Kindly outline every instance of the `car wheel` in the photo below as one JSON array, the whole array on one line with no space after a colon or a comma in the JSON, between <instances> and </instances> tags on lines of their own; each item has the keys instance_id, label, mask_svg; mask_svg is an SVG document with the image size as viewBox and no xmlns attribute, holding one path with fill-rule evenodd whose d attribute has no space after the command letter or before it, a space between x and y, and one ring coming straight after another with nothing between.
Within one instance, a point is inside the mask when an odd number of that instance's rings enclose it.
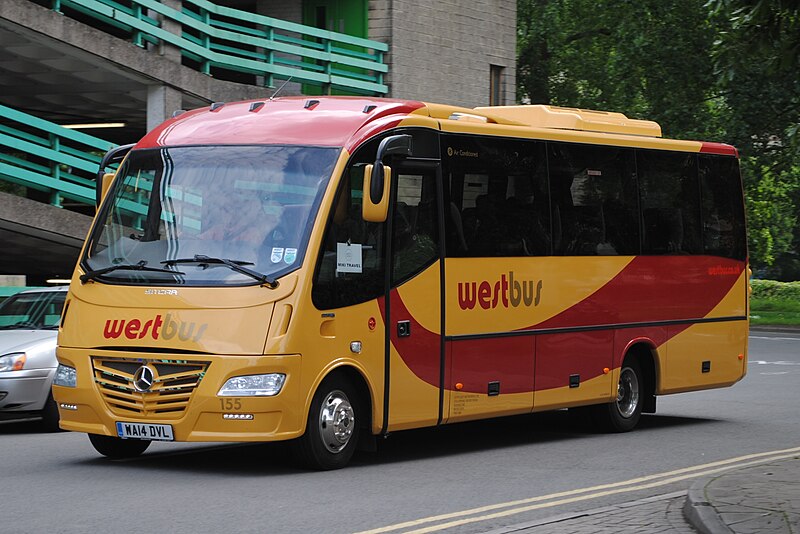
<instances>
[{"instance_id":1,"label":"car wheel","mask_svg":"<svg viewBox=\"0 0 800 534\"><path fill-rule=\"evenodd\" d=\"M337 375L325 380L314 395L309 412L305 434L295 444L295 454L303 465L312 469L323 470L339 469L347 465L355 450L358 440L361 414L356 393L347 380Z\"/></svg>"},{"instance_id":2,"label":"car wheel","mask_svg":"<svg viewBox=\"0 0 800 534\"><path fill-rule=\"evenodd\" d=\"M150 440L123 439L115 437L89 434L89 439L96 450L101 454L112 459L124 459L138 456L144 452L150 445Z\"/></svg>"},{"instance_id":3,"label":"car wheel","mask_svg":"<svg viewBox=\"0 0 800 534\"><path fill-rule=\"evenodd\" d=\"M51 392L48 397L43 409L41 427L44 432L56 432L60 431L59 424L59 420L60 418L57 404L53 397Z\"/></svg>"}]
</instances>

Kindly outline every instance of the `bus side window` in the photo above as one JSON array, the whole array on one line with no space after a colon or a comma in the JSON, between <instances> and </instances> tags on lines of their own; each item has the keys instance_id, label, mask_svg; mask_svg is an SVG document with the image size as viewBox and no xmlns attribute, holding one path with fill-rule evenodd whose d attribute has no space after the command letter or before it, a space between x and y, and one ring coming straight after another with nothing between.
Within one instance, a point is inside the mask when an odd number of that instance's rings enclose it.
<instances>
[{"instance_id":1,"label":"bus side window","mask_svg":"<svg viewBox=\"0 0 800 534\"><path fill-rule=\"evenodd\" d=\"M638 150L637 155L637 162L643 226L643 254L652 255L673 254L701 254L699 190L697 175L697 160L694 154L679 153L650 150Z\"/></svg>"},{"instance_id":2,"label":"bus side window","mask_svg":"<svg viewBox=\"0 0 800 534\"><path fill-rule=\"evenodd\" d=\"M361 214L361 204L363 196L363 167L353 165L349 170L347 178L343 179L334 204L333 213L322 244L322 248L312 290L312 299L317 309L329 309L353 305L373 299L383 294L384 274L383 245L384 223L371 223L363 221ZM346 253L349 261L343 261Z\"/></svg>"},{"instance_id":3,"label":"bus side window","mask_svg":"<svg viewBox=\"0 0 800 534\"><path fill-rule=\"evenodd\" d=\"M744 223L744 211L741 181L737 159L730 157L703 155L699 157L699 173L700 177L703 225L703 237L704 253L733 259L744 260L746 256L746 241Z\"/></svg>"},{"instance_id":4,"label":"bus side window","mask_svg":"<svg viewBox=\"0 0 800 534\"><path fill-rule=\"evenodd\" d=\"M447 255L451 257L504 257L549 255L551 251L551 228L545 142L536 141L482 138L469 139L443 136L443 169L449 189L451 208L445 218Z\"/></svg>"},{"instance_id":5,"label":"bus side window","mask_svg":"<svg viewBox=\"0 0 800 534\"><path fill-rule=\"evenodd\" d=\"M640 253L638 214L638 202L632 149L552 142L548 146L548 156L555 239L554 254L570 256L611 255L634 255Z\"/></svg>"}]
</instances>

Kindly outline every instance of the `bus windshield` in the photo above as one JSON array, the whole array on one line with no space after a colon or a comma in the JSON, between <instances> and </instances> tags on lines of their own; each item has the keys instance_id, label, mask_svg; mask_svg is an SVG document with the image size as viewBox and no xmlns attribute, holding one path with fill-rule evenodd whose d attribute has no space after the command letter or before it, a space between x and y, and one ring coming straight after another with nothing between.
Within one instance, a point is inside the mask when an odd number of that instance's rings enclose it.
<instances>
[{"instance_id":1,"label":"bus windshield","mask_svg":"<svg viewBox=\"0 0 800 534\"><path fill-rule=\"evenodd\" d=\"M305 254L309 233L339 152L336 147L249 146L194 146L132 151L121 168L98 219L82 262L83 268L90 277L112 282L166 285L244 285L257 283L260 277L274 279L299 267Z\"/></svg>"}]
</instances>

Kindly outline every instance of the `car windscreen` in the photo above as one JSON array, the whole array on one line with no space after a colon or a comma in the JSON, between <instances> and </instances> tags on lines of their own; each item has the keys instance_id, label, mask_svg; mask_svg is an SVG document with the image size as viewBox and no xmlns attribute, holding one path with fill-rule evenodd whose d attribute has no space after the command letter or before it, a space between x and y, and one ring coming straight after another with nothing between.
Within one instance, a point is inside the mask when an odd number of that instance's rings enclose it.
<instances>
[{"instance_id":1,"label":"car windscreen","mask_svg":"<svg viewBox=\"0 0 800 534\"><path fill-rule=\"evenodd\" d=\"M66 291L40 291L42 292L18 293L8 298L0 304L0 329L4 330L23 329L54 329L58 327L63 306L67 295Z\"/></svg>"}]
</instances>

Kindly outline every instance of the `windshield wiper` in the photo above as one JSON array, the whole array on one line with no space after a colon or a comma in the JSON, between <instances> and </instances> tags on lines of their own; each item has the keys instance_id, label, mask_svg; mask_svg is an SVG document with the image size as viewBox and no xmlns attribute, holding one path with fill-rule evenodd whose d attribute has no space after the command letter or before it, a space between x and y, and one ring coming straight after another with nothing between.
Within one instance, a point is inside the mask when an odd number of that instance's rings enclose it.
<instances>
[{"instance_id":1,"label":"windshield wiper","mask_svg":"<svg viewBox=\"0 0 800 534\"><path fill-rule=\"evenodd\" d=\"M138 271L157 272L181 275L185 274L184 272L161 268L146 266L147 262L146 260L142 260L135 264L124 264L116 265L96 270L89 271L79 277L81 283L85 283L105 274L118 270L129 270Z\"/></svg>"},{"instance_id":2,"label":"windshield wiper","mask_svg":"<svg viewBox=\"0 0 800 534\"><path fill-rule=\"evenodd\" d=\"M194 263L202 265L209 265L211 264L224 265L236 272L249 276L265 285L271 289L277 288L279 284L277 280L264 274L245 267L243 265L253 265L253 262L212 257L199 254L195 254L193 258L182 258L163 261L160 264L171 266L182 263Z\"/></svg>"}]
</instances>

